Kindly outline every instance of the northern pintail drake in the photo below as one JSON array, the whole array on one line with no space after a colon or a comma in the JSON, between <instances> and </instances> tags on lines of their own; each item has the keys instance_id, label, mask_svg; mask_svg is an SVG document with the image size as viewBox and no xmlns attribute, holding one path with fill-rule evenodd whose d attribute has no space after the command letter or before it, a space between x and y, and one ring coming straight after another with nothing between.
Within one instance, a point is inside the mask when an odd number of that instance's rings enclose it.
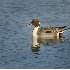
<instances>
[{"instance_id":1,"label":"northern pintail drake","mask_svg":"<svg viewBox=\"0 0 70 70\"><path fill-rule=\"evenodd\" d=\"M33 26L34 24L34 28L32 33L33 37L48 38L54 38L52 37L57 36L58 39L60 35L65 31L66 31L65 27L67 26L59 27L40 27L40 23L39 19L33 19L31 22Z\"/></svg>"}]
</instances>

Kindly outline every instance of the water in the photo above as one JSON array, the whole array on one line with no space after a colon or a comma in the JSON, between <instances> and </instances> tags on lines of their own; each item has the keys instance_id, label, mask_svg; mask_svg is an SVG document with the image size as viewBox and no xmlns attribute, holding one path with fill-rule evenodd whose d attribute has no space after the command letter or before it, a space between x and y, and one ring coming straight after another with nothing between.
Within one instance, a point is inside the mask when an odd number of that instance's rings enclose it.
<instances>
[{"instance_id":1,"label":"water","mask_svg":"<svg viewBox=\"0 0 70 70\"><path fill-rule=\"evenodd\" d=\"M41 26L64 26L70 27L70 0L0 0L0 68L25 68L23 69L29 68L33 68L33 69L37 68L41 69L41 68L45 69L44 68L60 68L58 69L66 68L70 68L70 30L68 30L63 34L64 40L63 42L52 45L46 45L42 43L39 48L36 48L37 51L32 50L33 45L32 38L32 31L33 27L28 25L31 21L34 18L38 18L41 22Z\"/></svg>"}]
</instances>

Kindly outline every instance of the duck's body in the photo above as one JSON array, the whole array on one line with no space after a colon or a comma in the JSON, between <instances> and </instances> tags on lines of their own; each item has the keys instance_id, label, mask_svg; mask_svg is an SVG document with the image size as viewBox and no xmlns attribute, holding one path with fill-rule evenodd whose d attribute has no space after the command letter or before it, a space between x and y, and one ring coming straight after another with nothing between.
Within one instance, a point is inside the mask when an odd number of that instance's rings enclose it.
<instances>
[{"instance_id":1,"label":"duck's body","mask_svg":"<svg viewBox=\"0 0 70 70\"><path fill-rule=\"evenodd\" d=\"M35 26L33 30L33 34L32 32L33 37L37 37L46 38L50 38L48 37L53 38L55 36L57 36L59 39L59 35L63 33L63 32L67 30L63 28L67 27L66 26L60 27L40 27L40 21L37 19L33 19L31 23L33 23L31 24Z\"/></svg>"}]
</instances>

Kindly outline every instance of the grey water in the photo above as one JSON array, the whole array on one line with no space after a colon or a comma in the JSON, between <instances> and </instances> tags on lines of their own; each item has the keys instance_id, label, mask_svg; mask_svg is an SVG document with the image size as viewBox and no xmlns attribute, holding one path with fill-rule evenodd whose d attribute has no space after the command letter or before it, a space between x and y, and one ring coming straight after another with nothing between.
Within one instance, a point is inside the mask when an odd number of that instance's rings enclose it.
<instances>
[{"instance_id":1,"label":"grey water","mask_svg":"<svg viewBox=\"0 0 70 70\"><path fill-rule=\"evenodd\" d=\"M64 40L63 42L52 45L46 45L42 43L39 48L35 51L32 50L33 45L32 38L32 33L33 27L28 25L30 23L32 19L36 18L40 20L41 22L41 26L67 26L67 28L70 28L70 0L0 0L0 68L3 69L21 69L69 69L70 67L70 30L68 30L64 33L63 34Z\"/></svg>"}]
</instances>

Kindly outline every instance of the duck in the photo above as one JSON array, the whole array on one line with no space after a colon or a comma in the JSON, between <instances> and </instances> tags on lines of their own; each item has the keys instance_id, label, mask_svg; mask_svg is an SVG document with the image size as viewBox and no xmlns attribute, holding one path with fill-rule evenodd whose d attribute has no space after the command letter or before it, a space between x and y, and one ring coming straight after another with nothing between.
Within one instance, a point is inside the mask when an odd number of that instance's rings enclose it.
<instances>
[{"instance_id":1,"label":"duck","mask_svg":"<svg viewBox=\"0 0 70 70\"><path fill-rule=\"evenodd\" d=\"M40 27L40 20L38 19L33 19L30 24L31 24L35 27L34 28L32 32L32 37L39 38L49 38L50 39L55 37L56 35L57 38L61 37L59 36L67 30L65 28L68 26L56 27Z\"/></svg>"}]
</instances>

